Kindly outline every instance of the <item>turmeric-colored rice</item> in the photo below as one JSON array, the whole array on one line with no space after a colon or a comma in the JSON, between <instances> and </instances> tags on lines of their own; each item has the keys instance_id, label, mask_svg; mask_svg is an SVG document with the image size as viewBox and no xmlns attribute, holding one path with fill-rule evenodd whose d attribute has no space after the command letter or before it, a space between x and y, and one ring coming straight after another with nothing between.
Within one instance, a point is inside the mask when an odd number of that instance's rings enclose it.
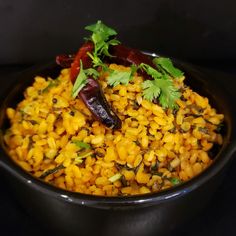
<instances>
[{"instance_id":1,"label":"turmeric-colored rice","mask_svg":"<svg viewBox=\"0 0 236 236\"><path fill-rule=\"evenodd\" d=\"M214 145L222 145L222 135L217 131L224 118L223 114L218 114L215 109L210 106L208 99L191 90L188 86L184 85L184 77L176 79L175 84L182 92L181 99L177 100L179 109L175 111L169 109L165 110L159 105L150 102L142 98L141 84L144 79L136 74L134 78L128 85L119 85L112 88L107 85L105 73L101 73L99 81L107 99L113 109L118 115L122 121L122 129L115 131L107 128L93 118L89 110L79 98L73 99L71 95L72 85L70 78L70 69L63 69L59 77L54 80L37 76L33 84L25 90L24 100L19 103L16 108L7 108L7 115L11 124L4 136L5 141L9 149L9 153L13 160L29 173L53 185L66 190L89 194L110 196L142 194L164 190L188 180L199 174L213 162L208 153ZM118 70L130 70L130 68L111 64L110 68ZM80 147L75 143L79 141L88 144L89 148Z\"/></svg>"}]
</instances>

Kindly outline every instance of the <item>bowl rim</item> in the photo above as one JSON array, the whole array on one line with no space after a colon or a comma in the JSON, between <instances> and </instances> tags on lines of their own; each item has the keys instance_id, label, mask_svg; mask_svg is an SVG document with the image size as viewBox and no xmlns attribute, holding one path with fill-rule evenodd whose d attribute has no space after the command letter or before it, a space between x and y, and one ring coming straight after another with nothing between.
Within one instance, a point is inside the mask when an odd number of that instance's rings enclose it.
<instances>
[{"instance_id":1,"label":"bowl rim","mask_svg":"<svg viewBox=\"0 0 236 236\"><path fill-rule=\"evenodd\" d=\"M29 173L25 171L10 158L4 145L3 138L3 132L0 126L0 140L2 148L0 150L0 157L4 156L4 158L0 158L0 166L19 180L26 184L31 188L55 198L81 205L108 209L112 207L142 206L155 204L181 197L198 188L216 175L224 168L231 158L231 157L236 150L236 139L232 137L236 129L232 122L236 110L231 107L230 114L232 118L228 127L228 131L223 144L220 150L217 154L213 163L206 169L198 175L187 181L180 184L180 185L163 190L159 192L128 196L100 196L74 192L58 188L39 179L33 176ZM37 65L17 74L17 77L33 71L37 69L46 68L51 65L55 65L56 64L51 62L41 65ZM197 67L187 63L175 60L173 61L196 70L201 73ZM1 105L0 110L1 114L4 110L4 105L6 108L6 102L11 94L10 92L4 99ZM154 53L146 53L152 56L158 56ZM230 104L230 99L226 98L226 102Z\"/></svg>"}]
</instances>

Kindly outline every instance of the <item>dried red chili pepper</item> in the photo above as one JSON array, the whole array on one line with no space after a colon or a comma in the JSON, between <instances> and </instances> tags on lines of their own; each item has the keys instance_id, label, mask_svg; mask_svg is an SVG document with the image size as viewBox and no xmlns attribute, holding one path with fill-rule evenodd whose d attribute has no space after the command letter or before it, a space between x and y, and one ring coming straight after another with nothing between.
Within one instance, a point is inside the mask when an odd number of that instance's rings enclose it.
<instances>
[{"instance_id":1,"label":"dried red chili pepper","mask_svg":"<svg viewBox=\"0 0 236 236\"><path fill-rule=\"evenodd\" d=\"M129 66L132 64L139 65L142 63L148 64L149 65L153 67L155 67L154 63L153 63L151 58L145 54L140 51L139 50L127 47L121 44L113 46L112 46L109 51L112 56L111 59L113 61L123 65Z\"/></svg>"},{"instance_id":2,"label":"dried red chili pepper","mask_svg":"<svg viewBox=\"0 0 236 236\"><path fill-rule=\"evenodd\" d=\"M117 115L113 111L109 105L100 87L98 82L92 78L88 78L87 84L80 90L79 95L87 107L91 112L95 118L109 128L116 129L121 128L121 121ZM93 43L89 41L82 45L82 46L74 57L72 63L69 61L73 58L69 56L68 57L64 55L58 56L56 62L64 67L71 67L71 71L70 76L72 83L74 83L79 73L80 69L80 61L82 61L84 70L85 69L92 67L92 61L88 54L88 52L92 53L94 47Z\"/></svg>"},{"instance_id":3,"label":"dried red chili pepper","mask_svg":"<svg viewBox=\"0 0 236 236\"><path fill-rule=\"evenodd\" d=\"M68 54L70 55L63 54L61 55L56 56L56 63L62 67L65 68L70 68L72 63L73 63L75 56L74 54Z\"/></svg>"},{"instance_id":4,"label":"dried red chili pepper","mask_svg":"<svg viewBox=\"0 0 236 236\"><path fill-rule=\"evenodd\" d=\"M70 76L72 83L74 83L79 73L80 69L80 60L81 60L83 64L83 68L86 69L92 67L92 60L89 56L88 53L92 53L94 48L94 44L90 41L84 43L80 49L78 51L74 59L74 60L71 65L71 71Z\"/></svg>"},{"instance_id":5,"label":"dried red chili pepper","mask_svg":"<svg viewBox=\"0 0 236 236\"><path fill-rule=\"evenodd\" d=\"M150 66L155 68L156 67L151 58L137 49L130 48L123 45L114 45L116 46L112 46L110 50L110 54L113 56L105 59L109 60L108 61L126 66L130 66L132 64L139 65L143 63L150 65ZM73 55L62 55L58 56L56 60L58 64L62 66L63 67L70 67L75 57L75 55L71 54Z\"/></svg>"},{"instance_id":6,"label":"dried red chili pepper","mask_svg":"<svg viewBox=\"0 0 236 236\"><path fill-rule=\"evenodd\" d=\"M108 127L108 128L117 129L121 128L121 121L119 118L113 111L109 105L100 87L99 83L95 80L91 78L88 78L88 83L83 87L79 93L80 98L81 98L86 105L95 117L98 120Z\"/></svg>"},{"instance_id":7,"label":"dried red chili pepper","mask_svg":"<svg viewBox=\"0 0 236 236\"><path fill-rule=\"evenodd\" d=\"M105 97L97 81L91 78L88 78L88 82L85 87L83 87L79 93L80 98L81 98L93 115L94 117L106 126L110 128L117 129L121 128L121 121L117 115L113 112L105 98ZM81 46L76 55L64 55L58 56L56 62L64 67L71 67L71 73L70 75L72 83L74 83L79 73L80 67L80 60L82 61L84 70L85 69L92 67L92 61L88 54L93 52L94 46L92 42L88 41ZM139 50L130 48L123 45L115 45L110 48L110 53L113 57L105 58L109 61L114 63L121 64L127 66L134 64L138 66L142 63L147 64L155 68L155 66L150 57L146 55ZM152 79L144 70L139 69L139 73L147 79Z\"/></svg>"},{"instance_id":8,"label":"dried red chili pepper","mask_svg":"<svg viewBox=\"0 0 236 236\"><path fill-rule=\"evenodd\" d=\"M112 46L110 49L110 54L113 56L108 59L108 60L112 61L111 62L127 66L129 66L133 64L137 66L138 66L142 63L144 63L154 68L156 67L154 63L152 61L151 57L148 56L140 51L136 49L130 48L120 44L118 45ZM141 69L139 69L138 72L147 79L151 79L151 78L146 72Z\"/></svg>"}]
</instances>

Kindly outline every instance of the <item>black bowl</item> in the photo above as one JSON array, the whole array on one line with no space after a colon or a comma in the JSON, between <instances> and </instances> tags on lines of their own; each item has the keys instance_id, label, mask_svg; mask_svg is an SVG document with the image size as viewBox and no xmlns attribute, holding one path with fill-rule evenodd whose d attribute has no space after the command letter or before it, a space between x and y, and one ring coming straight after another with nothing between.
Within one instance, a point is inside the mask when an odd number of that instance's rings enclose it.
<instances>
[{"instance_id":1,"label":"black bowl","mask_svg":"<svg viewBox=\"0 0 236 236\"><path fill-rule=\"evenodd\" d=\"M46 64L42 66L32 68L20 74L16 75L13 87L5 93L5 97L0 110L0 126L1 130L0 139L2 147L0 150L0 167L3 169L10 186L18 199L30 215L31 215L44 225L55 231L60 235L92 235L94 232L97 235L127 235L131 236L152 235L163 235L171 231L191 218L204 208L220 183L223 177L226 169L236 148L236 127L234 123L236 113L236 109L222 81L207 76L192 66L188 64L175 61L175 64L185 72L186 77L186 82L196 91L209 98L211 104L217 108L217 110L225 115L225 128L223 145L215 156L213 164L198 176L176 187L158 193L135 196L123 197L107 197L95 196L71 192L56 188L35 178L23 170L9 158L6 148L3 141L3 132L9 125L7 120L5 111L7 107L16 105L23 97L23 90L32 83L35 75L56 77L59 73L61 68L57 66L54 62Z\"/></svg>"}]
</instances>

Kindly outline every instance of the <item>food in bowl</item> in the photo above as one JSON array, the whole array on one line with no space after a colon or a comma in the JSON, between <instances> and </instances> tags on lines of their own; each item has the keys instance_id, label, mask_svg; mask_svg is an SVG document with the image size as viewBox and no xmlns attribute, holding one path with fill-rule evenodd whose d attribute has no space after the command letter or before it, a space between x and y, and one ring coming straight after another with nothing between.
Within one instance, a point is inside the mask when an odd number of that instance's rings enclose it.
<instances>
[{"instance_id":1,"label":"food in bowl","mask_svg":"<svg viewBox=\"0 0 236 236\"><path fill-rule=\"evenodd\" d=\"M184 84L185 75L179 69L175 68L170 59L161 57L151 58L137 50L132 49L123 45L115 38L116 32L99 21L95 24L85 28L93 32L88 41L81 47L76 55L62 55L57 57L57 63L63 67L60 74L57 78L47 78L36 76L33 84L25 90L23 100L14 108L8 108L6 112L10 122L10 128L5 132L4 139L12 159L25 170L34 176L55 186L66 190L88 194L110 196L122 196L142 194L161 191L185 182L204 171L213 161L212 151L216 145L222 145L223 140L220 130L225 116L218 113L209 103L208 98L202 96Z\"/></svg>"}]
</instances>

